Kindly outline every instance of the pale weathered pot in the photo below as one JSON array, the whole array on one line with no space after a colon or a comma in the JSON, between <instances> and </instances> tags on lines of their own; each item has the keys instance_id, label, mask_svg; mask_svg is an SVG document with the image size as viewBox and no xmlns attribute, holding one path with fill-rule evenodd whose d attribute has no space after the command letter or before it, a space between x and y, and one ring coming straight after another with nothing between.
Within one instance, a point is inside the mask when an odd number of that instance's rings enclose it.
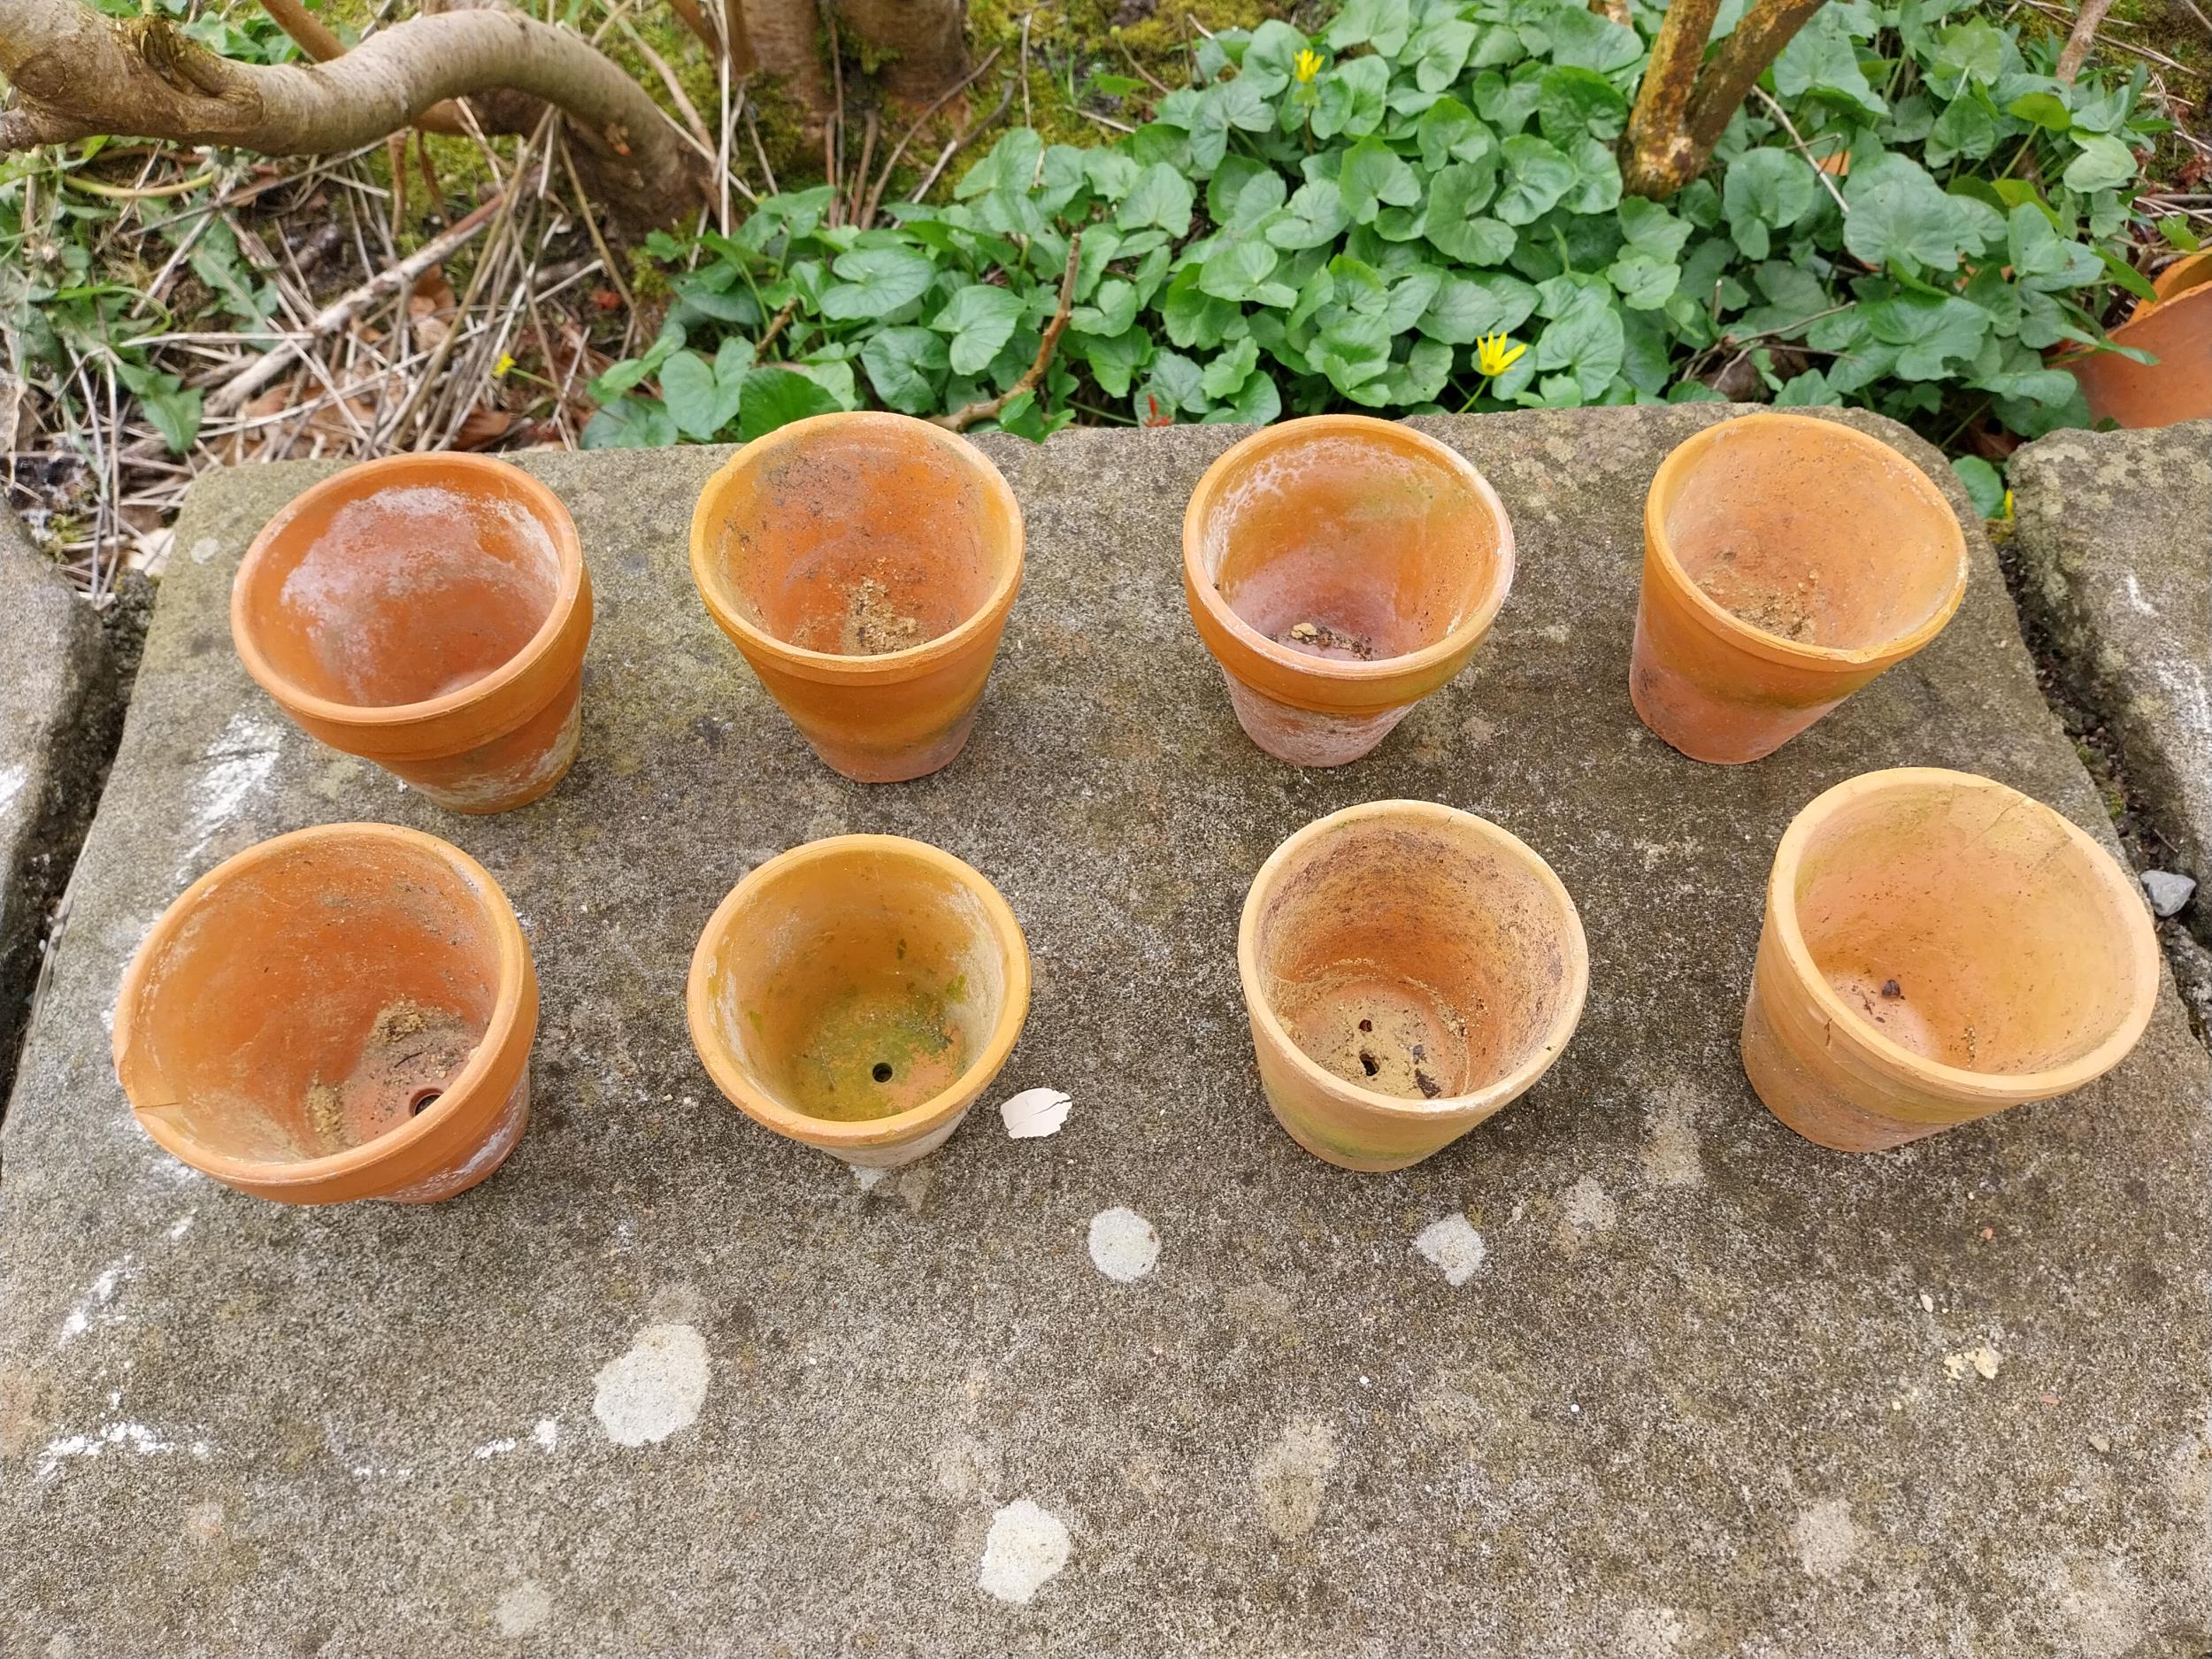
<instances>
[{"instance_id":1,"label":"pale weathered pot","mask_svg":"<svg viewBox=\"0 0 2212 1659\"><path fill-rule=\"evenodd\" d=\"M490 1176L520 1141L529 1113L528 1060L538 1014L538 987L528 948L505 895L482 866L445 841L414 830L344 823L295 832L250 847L196 880L161 917L124 977L112 1032L116 1070L142 1128L174 1156L225 1185L280 1202L320 1204L373 1198L414 1203L451 1197Z\"/></svg>"},{"instance_id":2,"label":"pale weathered pot","mask_svg":"<svg viewBox=\"0 0 2212 1659\"><path fill-rule=\"evenodd\" d=\"M2118 1064L2145 1032L2160 987L2159 950L2142 895L2107 852L2080 829L2030 797L1985 778L1939 769L1909 768L1866 773L1832 788L1804 808L1783 835L1774 863L1741 1042L1744 1068L1761 1098L1781 1122L1821 1145L1850 1152L1887 1148L2021 1103L2073 1092Z\"/></svg>"},{"instance_id":3,"label":"pale weathered pot","mask_svg":"<svg viewBox=\"0 0 2212 1659\"><path fill-rule=\"evenodd\" d=\"M1962 596L1969 567L1964 535L1947 503L1923 472L1886 444L1838 422L1785 413L1760 413L1720 422L1684 441L1660 465L1646 499L1646 552L1630 679L1631 699L1644 724L1678 751L1701 761L1733 764L1765 757L1884 671L1923 649L1951 618Z\"/></svg>"},{"instance_id":4,"label":"pale weathered pot","mask_svg":"<svg viewBox=\"0 0 2212 1659\"><path fill-rule=\"evenodd\" d=\"M1589 977L1586 941L1574 902L1546 862L1516 838L1481 818L1432 802L1384 801L1348 808L1309 825L1279 845L1256 874L1241 914L1237 957L1263 1088L1279 1122L1306 1150L1340 1167L1370 1171L1402 1169L1440 1149L1527 1090L1562 1053L1580 1019Z\"/></svg>"},{"instance_id":5,"label":"pale weathered pot","mask_svg":"<svg viewBox=\"0 0 2212 1659\"><path fill-rule=\"evenodd\" d=\"M903 781L941 769L964 748L1021 578L1024 542L1022 512L1003 477L974 444L933 424L893 413L835 413L793 422L745 445L710 480L695 504L689 547L694 577L707 608L826 764L861 782Z\"/></svg>"},{"instance_id":6,"label":"pale weathered pot","mask_svg":"<svg viewBox=\"0 0 2212 1659\"><path fill-rule=\"evenodd\" d=\"M687 979L687 1007L694 1044L715 1083L735 1105L762 1125L861 1166L893 1167L918 1158L944 1142L1004 1064L1025 1020L1031 986L1030 957L1019 925L996 888L964 862L923 842L887 835L847 835L807 843L770 860L747 875L718 906L699 939Z\"/></svg>"},{"instance_id":7,"label":"pale weathered pot","mask_svg":"<svg viewBox=\"0 0 2212 1659\"><path fill-rule=\"evenodd\" d=\"M1202 640L1223 670L1239 724L1266 753L1301 766L1346 764L1371 750L1419 701L1463 670L1505 601L1515 571L1515 544L1509 518L1488 482L1455 450L1407 426L1364 416L1331 415L1280 422L1238 442L1207 470L1187 504L1183 536L1186 601Z\"/></svg>"},{"instance_id":8,"label":"pale weathered pot","mask_svg":"<svg viewBox=\"0 0 2212 1659\"><path fill-rule=\"evenodd\" d=\"M233 583L233 638L245 667L294 721L326 745L384 766L449 810L495 813L526 804L551 790L572 763L579 744L582 661L594 615L589 580L572 520L552 491L516 467L480 455L402 455L354 465L299 495L255 539Z\"/></svg>"},{"instance_id":9,"label":"pale weathered pot","mask_svg":"<svg viewBox=\"0 0 2212 1659\"><path fill-rule=\"evenodd\" d=\"M2071 371L2079 384L2093 419L2111 419L2123 427L2154 427L2212 417L2212 250L2175 262L2154 281L2154 299L2139 300L2128 320L2109 333L2113 344L2145 350L2157 361L2141 365L2114 351L2084 352L2054 359L2054 366Z\"/></svg>"}]
</instances>

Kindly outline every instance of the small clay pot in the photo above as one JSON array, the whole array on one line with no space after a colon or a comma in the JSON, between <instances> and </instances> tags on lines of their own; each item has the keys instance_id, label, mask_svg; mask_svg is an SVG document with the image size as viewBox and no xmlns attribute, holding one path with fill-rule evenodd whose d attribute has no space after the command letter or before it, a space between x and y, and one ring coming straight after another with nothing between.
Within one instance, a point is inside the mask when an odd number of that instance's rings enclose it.
<instances>
[{"instance_id":1,"label":"small clay pot","mask_svg":"<svg viewBox=\"0 0 2212 1659\"><path fill-rule=\"evenodd\" d=\"M1796 816L1777 849L1741 1041L1742 1062L1755 1091L1777 1118L1807 1139L1839 1151L1886 1149L2023 1102L2070 1093L2118 1064L2145 1032L2160 986L2159 953L2142 895L2104 849L2063 817L2015 790L1982 777L1939 769L1909 768L1869 772L1827 790Z\"/></svg>"},{"instance_id":2,"label":"small clay pot","mask_svg":"<svg viewBox=\"0 0 2212 1659\"><path fill-rule=\"evenodd\" d=\"M900 782L949 764L965 745L1022 573L1023 514L1003 477L975 445L933 424L891 413L828 414L792 423L743 446L710 480L695 505L690 547L694 578L709 611L826 765L860 782Z\"/></svg>"},{"instance_id":3,"label":"small clay pot","mask_svg":"<svg viewBox=\"0 0 2212 1659\"><path fill-rule=\"evenodd\" d=\"M2142 349L2156 360L2148 364L2137 363L2116 351L2081 352L2054 359L2053 365L2073 373L2093 419L2131 428L2162 426L2212 417L2212 250L2180 259L2162 271L2153 285L2155 298L2138 301L2128 320L2109 333L2113 344Z\"/></svg>"},{"instance_id":4,"label":"small clay pot","mask_svg":"<svg viewBox=\"0 0 2212 1659\"><path fill-rule=\"evenodd\" d=\"M897 1167L943 1143L1005 1064L1025 1019L1031 987L1030 956L1018 923L997 890L967 864L928 844L890 835L848 835L810 842L757 867L726 896L697 941L686 999L693 1042L715 1083L733 1103L762 1125L862 1167Z\"/></svg>"},{"instance_id":5,"label":"small clay pot","mask_svg":"<svg viewBox=\"0 0 2212 1659\"><path fill-rule=\"evenodd\" d=\"M1646 498L1644 566L1630 679L1631 698L1642 722L1673 748L1700 761L1736 764L1768 755L1887 668L1916 653L1938 634L1961 603L1969 567L1964 536L1947 503L1923 472L1886 444L1836 421L1763 412L1720 422L1687 439L1662 462Z\"/></svg>"},{"instance_id":6,"label":"small clay pot","mask_svg":"<svg viewBox=\"0 0 2212 1659\"><path fill-rule=\"evenodd\" d=\"M1255 742L1274 757L1308 767L1346 764L1371 750L1419 701L1463 669L1506 599L1516 567L1513 530L1489 483L1455 450L1407 426L1367 417L1329 414L1270 426L1233 445L1208 469L1191 496L1183 522L1184 580L1188 608L1204 643L1223 670L1237 719Z\"/></svg>"},{"instance_id":7,"label":"small clay pot","mask_svg":"<svg viewBox=\"0 0 2212 1659\"><path fill-rule=\"evenodd\" d=\"M1351 807L1311 823L1284 841L1258 871L1242 911L1237 957L1263 1088L1278 1121L1302 1148L1334 1165L1363 1171L1402 1169L1440 1149L1526 1091L1563 1052L1580 1018L1589 979L1586 944L1574 902L1544 859L1495 824L1432 802L1386 801Z\"/></svg>"},{"instance_id":8,"label":"small clay pot","mask_svg":"<svg viewBox=\"0 0 2212 1659\"><path fill-rule=\"evenodd\" d=\"M506 896L481 865L446 841L419 832L369 823L306 828L262 842L226 861L189 887L157 923L125 973L112 1031L116 1070L140 1125L169 1153L218 1181L267 1199L317 1205L370 1198L421 1203L453 1196L489 1177L518 1142L529 1115L528 1061L540 998L530 952Z\"/></svg>"},{"instance_id":9,"label":"small clay pot","mask_svg":"<svg viewBox=\"0 0 2212 1659\"><path fill-rule=\"evenodd\" d=\"M513 466L486 457L459 454L409 454L359 464L307 490L277 515L250 546L234 582L231 613L234 645L247 669L296 723L331 748L377 763L452 811L482 814L518 808L551 790L572 764L579 743L582 660L594 615L590 585L572 519L550 489Z\"/></svg>"}]
</instances>

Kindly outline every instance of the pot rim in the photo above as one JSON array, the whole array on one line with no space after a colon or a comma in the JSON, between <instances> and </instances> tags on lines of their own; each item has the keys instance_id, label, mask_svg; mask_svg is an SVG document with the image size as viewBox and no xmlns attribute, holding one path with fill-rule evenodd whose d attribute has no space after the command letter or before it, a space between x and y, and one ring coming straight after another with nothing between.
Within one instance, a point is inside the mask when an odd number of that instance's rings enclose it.
<instances>
[{"instance_id":1,"label":"pot rim","mask_svg":"<svg viewBox=\"0 0 2212 1659\"><path fill-rule=\"evenodd\" d=\"M150 1116L131 1098L133 1115L145 1132L170 1155L225 1185L252 1190L309 1188L357 1174L436 1135L503 1064L528 1001L534 1027L534 997L528 995L532 971L527 945L510 900L490 873L468 854L436 835L394 826L357 821L319 826L283 833L250 847L203 874L173 900L134 954L121 982L111 1047L115 1067L128 1099L132 1093L127 1067L148 977L157 958L182 931L200 904L230 879L309 848L342 852L366 843L403 847L434 857L461 877L490 921L498 956L498 975L491 1018L465 1065L432 1105L382 1135L342 1151L299 1161L255 1160L217 1153Z\"/></svg>"},{"instance_id":2,"label":"pot rim","mask_svg":"<svg viewBox=\"0 0 2212 1659\"><path fill-rule=\"evenodd\" d=\"M1339 413L1297 418L1261 427L1229 447L1206 469L1187 502L1181 528L1186 593L1238 644L1286 673L1312 682L1353 687L1413 678L1473 649L1486 634L1509 595L1517 570L1517 548L1510 518L1488 480L1455 449L1407 424L1369 416ZM1330 435L1407 445L1457 476L1488 511L1499 533L1494 579L1470 612L1444 638L1412 652L1370 661L1316 657L1290 649L1260 634L1230 607L1203 565L1204 523L1231 474L1263 451Z\"/></svg>"},{"instance_id":3,"label":"pot rim","mask_svg":"<svg viewBox=\"0 0 2212 1659\"><path fill-rule=\"evenodd\" d=\"M1019 502L996 465L971 440L930 422L886 411L835 411L794 421L741 445L713 472L695 500L688 552L695 586L717 624L749 655L757 651L786 671L810 680L837 683L909 678L959 655L978 639L1001 626L1021 582L1025 554L1025 525ZM720 500L774 450L843 427L872 428L937 444L996 499L1006 512L1013 546L1009 565L981 602L954 627L931 640L891 652L852 656L796 646L760 627L724 602L715 565L711 521Z\"/></svg>"},{"instance_id":4,"label":"pot rim","mask_svg":"<svg viewBox=\"0 0 2212 1659\"><path fill-rule=\"evenodd\" d=\"M366 733L429 723L494 700L551 652L564 634L588 588L588 572L577 529L565 506L549 487L511 463L484 455L441 451L396 455L354 464L311 487L285 505L252 541L233 580L230 617L234 646L251 677L286 710L303 718ZM552 540L559 563L558 580L551 608L538 629L513 656L478 680L433 698L402 704L365 705L334 701L306 691L278 671L263 652L248 618L247 595L276 541L307 506L342 494L367 494L412 473L442 472L456 468L475 479L500 478L511 481L529 503Z\"/></svg>"},{"instance_id":5,"label":"pot rim","mask_svg":"<svg viewBox=\"0 0 2212 1659\"><path fill-rule=\"evenodd\" d=\"M1586 1001L1590 969L1586 937L1572 897L1547 861L1511 833L1479 815L1435 802L1387 798L1348 806L1303 826L1277 847L1254 876L1240 916L1237 944L1238 971L1248 1010L1302 1076L1334 1097L1388 1117L1420 1121L1455 1118L1503 1106L1533 1085L1563 1052L1578 1025ZM1320 1066L1289 1036L1265 993L1257 964L1256 935L1262 904L1289 860L1310 843L1360 822L1375 818L1448 826L1471 833L1535 877L1559 909L1566 946L1568 985L1558 1010L1529 1057L1505 1076L1471 1093L1417 1101L1368 1089Z\"/></svg>"},{"instance_id":6,"label":"pot rim","mask_svg":"<svg viewBox=\"0 0 2212 1659\"><path fill-rule=\"evenodd\" d=\"M1007 1061L1025 1023L1032 990L1032 964L1025 937L1008 902L991 882L965 861L927 842L896 835L856 833L800 843L753 868L726 895L707 922L695 948L686 985L686 1011L695 1049L718 1089L748 1117L784 1137L833 1152L898 1145L916 1139L968 1109ZM879 1118L853 1121L820 1118L793 1110L749 1082L715 1029L712 978L716 948L733 932L740 914L771 879L806 864L839 861L863 855L906 858L949 875L980 903L1008 964L1004 1000L988 1040L962 1072L939 1094L904 1111Z\"/></svg>"},{"instance_id":7,"label":"pot rim","mask_svg":"<svg viewBox=\"0 0 2212 1659\"><path fill-rule=\"evenodd\" d=\"M1750 653L1776 663L1831 672L1903 660L1926 646L1948 623L1962 602L1971 566L1967 542L1955 511L1923 470L1901 450L1839 420L1786 411L1761 411L1716 421L1683 440L1662 461L1646 494L1644 525L1647 550L1669 575L1671 586L1686 598L1694 615L1708 628ZM1786 423L1807 430L1816 429L1823 438L1901 465L1911 476L1905 487L1939 511L1955 555L1955 572L1947 594L1926 618L1908 632L1870 647L1842 648L1789 641L1747 624L1711 597L1681 565L1666 530L1661 502L1679 492L1668 488L1696 465L1717 442L1753 423Z\"/></svg>"},{"instance_id":8,"label":"pot rim","mask_svg":"<svg viewBox=\"0 0 2212 1659\"><path fill-rule=\"evenodd\" d=\"M1766 889L1766 913L1793 979L1830 1025L1847 1032L1885 1070L1916 1087L1932 1088L1965 1101L2008 1103L2064 1094L2085 1086L2118 1064L2139 1041L2155 1009L2159 988L2158 947L2147 905L2108 851L2065 816L2026 794L1978 774L1937 767L1903 767L1865 772L1832 787L1799 810L1778 842ZM1994 794L2024 806L2061 827L2073 846L2093 856L2086 861L2093 879L2114 901L2126 933L2137 991L2131 1006L2106 1038L2086 1054L2063 1065L2034 1071L1976 1071L1929 1059L1888 1036L1851 1010L1818 968L1799 926L1794 896L1795 880L1809 840L1847 808L1883 794L1919 794L1939 788L1957 794Z\"/></svg>"}]
</instances>

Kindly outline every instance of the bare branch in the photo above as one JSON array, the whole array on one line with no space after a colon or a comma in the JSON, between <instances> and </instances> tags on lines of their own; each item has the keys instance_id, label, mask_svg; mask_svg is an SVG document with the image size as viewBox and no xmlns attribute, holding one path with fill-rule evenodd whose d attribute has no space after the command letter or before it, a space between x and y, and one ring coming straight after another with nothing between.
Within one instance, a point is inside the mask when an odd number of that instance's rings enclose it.
<instances>
[{"instance_id":1,"label":"bare branch","mask_svg":"<svg viewBox=\"0 0 2212 1659\"><path fill-rule=\"evenodd\" d=\"M2111 7L2113 0L2083 0L2077 19L2062 50L2055 70L2055 78L2062 83L2070 85L2075 81L2093 45L2098 29Z\"/></svg>"},{"instance_id":2,"label":"bare branch","mask_svg":"<svg viewBox=\"0 0 2212 1659\"><path fill-rule=\"evenodd\" d=\"M1719 0L1673 0L1662 21L1626 130L1623 157L1625 188L1632 194L1656 196L1671 195L1703 167L1703 157L1692 156L1686 120L1709 35L1718 11Z\"/></svg>"},{"instance_id":3,"label":"bare branch","mask_svg":"<svg viewBox=\"0 0 2212 1659\"><path fill-rule=\"evenodd\" d=\"M1701 150L1700 171L1735 112L1761 76L1825 0L1755 0L1700 81L1689 117L1689 135Z\"/></svg>"}]
</instances>

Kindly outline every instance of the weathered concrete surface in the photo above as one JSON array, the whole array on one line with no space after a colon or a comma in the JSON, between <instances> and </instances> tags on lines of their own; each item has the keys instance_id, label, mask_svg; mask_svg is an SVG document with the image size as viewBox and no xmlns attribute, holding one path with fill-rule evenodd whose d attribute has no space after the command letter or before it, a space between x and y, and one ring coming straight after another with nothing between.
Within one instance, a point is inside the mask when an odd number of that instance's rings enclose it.
<instances>
[{"instance_id":1,"label":"weathered concrete surface","mask_svg":"<svg viewBox=\"0 0 2212 1659\"><path fill-rule=\"evenodd\" d=\"M106 749L86 723L107 675L105 642L97 618L57 568L34 549L12 514L0 508L0 1106L4 1103L38 967L43 918L68 875L76 841L88 818Z\"/></svg>"},{"instance_id":2,"label":"weathered concrete surface","mask_svg":"<svg viewBox=\"0 0 2212 1659\"><path fill-rule=\"evenodd\" d=\"M714 451L533 459L576 511L600 597L580 767L546 803L496 820L454 818L293 733L234 663L222 606L247 538L312 471L263 468L203 483L186 519L142 682L8 1134L0 1217L6 1651L501 1652L2203 1652L2211 1606L2207 1065L2170 998L2137 1056L2101 1087L1877 1157L1826 1154L1778 1126L1742 1083L1734 1045L1771 845L1802 802L1856 771L1909 760L1977 767L2099 825L2098 801L2042 705L1986 547L1960 617L1936 645L1767 763L1719 772L1677 757L1635 723L1624 692L1644 483L1664 450L1716 412L1680 408L1434 422L1494 480L1518 526L1522 574L1478 665L1357 766L1306 774L1263 760L1240 735L1179 598L1177 526L1188 488L1234 433L1191 428L990 443L1030 515L1030 571L971 751L937 779L872 790L821 770L706 618L687 580L684 528ZM431 827L486 861L526 918L546 992L534 1126L511 1165L472 1196L427 1210L290 1211L228 1194L179 1170L134 1129L110 1073L103 1022L125 956L185 879L256 838L300 824L365 816ZM1550 858L1584 909L1594 960L1588 1017L1546 1082L1452 1150L1399 1177L1349 1177L1302 1155L1265 1114L1236 989L1233 931L1248 876L1281 836L1320 812L1386 795L1431 795L1494 816ZM1056 1138L1011 1143L985 1110L925 1164L876 1184L753 1127L714 1094L685 1037L680 987L698 928L748 866L800 839L864 827L927 836L976 863L1006 891L1037 953L1034 1011L995 1097L1049 1083L1079 1102ZM1092 1218L1121 1206L1157 1230L1157 1265L1125 1284L1093 1266ZM1141 1226L1102 1225L1118 1272L1142 1259Z\"/></svg>"},{"instance_id":3,"label":"weathered concrete surface","mask_svg":"<svg viewBox=\"0 0 2212 1659\"><path fill-rule=\"evenodd\" d=\"M2019 552L2028 599L2052 635L2072 692L2106 720L2141 804L2176 855L2170 864L2205 885L2212 881L2212 420L2154 430L2059 433L2023 448L2010 463ZM2201 936L2212 936L2212 902L2200 897L2185 915Z\"/></svg>"}]
</instances>

